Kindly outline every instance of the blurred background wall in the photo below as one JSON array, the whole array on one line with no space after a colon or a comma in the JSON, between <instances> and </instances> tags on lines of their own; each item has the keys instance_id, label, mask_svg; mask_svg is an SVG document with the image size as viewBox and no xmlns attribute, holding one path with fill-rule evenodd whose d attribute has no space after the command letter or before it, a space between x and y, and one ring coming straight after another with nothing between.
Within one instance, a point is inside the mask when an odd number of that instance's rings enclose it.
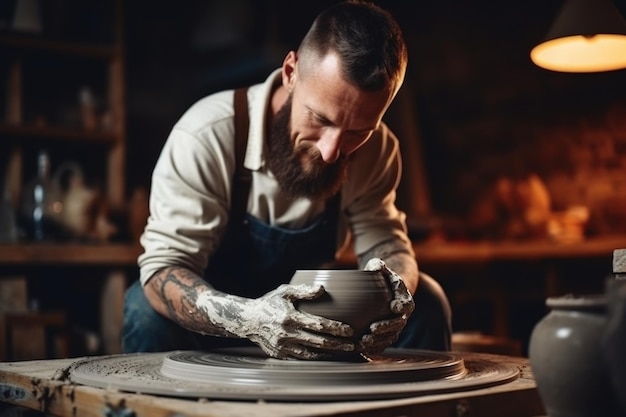
<instances>
[{"instance_id":1,"label":"blurred background wall","mask_svg":"<svg viewBox=\"0 0 626 417\"><path fill-rule=\"evenodd\" d=\"M533 65L528 51L546 34L562 3L557 0L531 0L520 2L465 1L461 0L421 1L380 0L375 2L393 12L403 29L411 55L406 82L386 119L403 140L405 176L398 204L407 211L416 240L436 229L447 237L500 237L501 231L482 227L478 205L492 197L498 185L520 182L534 174L547 194L554 212L582 206L590 211L587 234L626 232L626 70L592 74L569 74L546 71ZM193 101L218 90L259 82L280 64L287 51L295 48L317 13L335 1L238 0L222 1L191 0L182 2L127 1L125 30L128 82L128 189L149 184L150 172L171 126ZM626 1L616 0L615 5L624 13ZM474 219L480 230L468 230Z\"/></svg>"}]
</instances>

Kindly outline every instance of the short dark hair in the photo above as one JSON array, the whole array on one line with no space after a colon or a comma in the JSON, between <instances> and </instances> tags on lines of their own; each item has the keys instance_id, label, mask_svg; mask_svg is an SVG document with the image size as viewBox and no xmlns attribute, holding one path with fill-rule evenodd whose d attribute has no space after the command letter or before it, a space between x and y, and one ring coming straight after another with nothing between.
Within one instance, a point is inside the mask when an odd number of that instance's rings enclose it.
<instances>
[{"instance_id":1,"label":"short dark hair","mask_svg":"<svg viewBox=\"0 0 626 417\"><path fill-rule=\"evenodd\" d=\"M330 52L337 53L342 66L343 76L346 80L364 90L375 91L388 87L394 92L402 82L407 63L407 48L399 25L389 12L374 4L361 0L348 0L329 7L318 15L298 48L298 56L312 52L318 59Z\"/></svg>"}]
</instances>

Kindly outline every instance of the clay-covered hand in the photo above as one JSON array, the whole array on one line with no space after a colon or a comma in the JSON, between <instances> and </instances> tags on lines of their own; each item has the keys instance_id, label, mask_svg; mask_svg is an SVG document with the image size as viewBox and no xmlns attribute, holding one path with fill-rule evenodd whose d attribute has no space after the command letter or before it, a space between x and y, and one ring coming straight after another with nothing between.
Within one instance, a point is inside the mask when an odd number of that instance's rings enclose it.
<instances>
[{"instance_id":1,"label":"clay-covered hand","mask_svg":"<svg viewBox=\"0 0 626 417\"><path fill-rule=\"evenodd\" d=\"M295 285L283 284L276 289L254 300L245 307L246 311L242 313L246 320L246 337L261 347L263 351L272 357L280 358L315 359L327 359L333 351L340 352L352 351L356 348L347 338L352 337L353 331L349 325L297 310L294 304L298 300L305 300L314 299L322 295L325 291L322 285Z\"/></svg>"},{"instance_id":2,"label":"clay-covered hand","mask_svg":"<svg viewBox=\"0 0 626 417\"><path fill-rule=\"evenodd\" d=\"M370 333L365 334L361 339L356 349L361 353L366 354L376 354L381 352L394 343L405 326L408 318L415 309L415 304L412 296L401 277L387 266L384 261L378 258L372 258L367 263L364 270L381 272L388 281L390 285L392 299L390 302L390 310L398 316L389 319L376 322L370 325Z\"/></svg>"}]
</instances>

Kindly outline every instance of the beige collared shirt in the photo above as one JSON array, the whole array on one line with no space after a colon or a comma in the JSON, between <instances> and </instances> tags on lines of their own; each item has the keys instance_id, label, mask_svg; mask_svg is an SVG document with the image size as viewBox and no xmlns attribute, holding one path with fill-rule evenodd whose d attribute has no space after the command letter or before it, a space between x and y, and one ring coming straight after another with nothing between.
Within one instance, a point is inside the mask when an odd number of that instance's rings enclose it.
<instances>
[{"instance_id":1,"label":"beige collared shirt","mask_svg":"<svg viewBox=\"0 0 626 417\"><path fill-rule=\"evenodd\" d=\"M199 275L203 274L225 231L228 220L233 175L235 168L233 90L211 94L193 104L174 126L161 152L153 172L150 199L150 216L140 241L144 249L138 260L142 285L161 268L175 265L188 268ZM341 204L346 227L351 231L355 254L361 254L379 243L395 238L405 243L408 251L413 251L406 233L405 215L395 207L396 188L401 176L401 161L398 141L385 124L381 124L368 141L351 155L351 162L347 181L343 187ZM250 122L248 142L244 164L253 173L247 212L270 225L295 229L305 227L325 209L325 202L302 198L294 200L284 195L264 161L265 119L270 107L271 92L280 81L280 70L276 70L261 84L251 86L248 91ZM347 235L343 232L338 241L345 242Z\"/></svg>"}]
</instances>

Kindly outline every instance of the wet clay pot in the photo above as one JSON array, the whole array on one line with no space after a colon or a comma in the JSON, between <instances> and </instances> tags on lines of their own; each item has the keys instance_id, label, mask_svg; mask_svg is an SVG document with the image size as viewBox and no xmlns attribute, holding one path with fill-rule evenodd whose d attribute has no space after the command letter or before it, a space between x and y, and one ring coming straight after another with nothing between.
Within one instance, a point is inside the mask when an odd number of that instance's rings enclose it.
<instances>
[{"instance_id":1,"label":"wet clay pot","mask_svg":"<svg viewBox=\"0 0 626 417\"><path fill-rule=\"evenodd\" d=\"M549 417L572 417L623 416L612 389L608 372L609 367L602 351L601 344L607 318L607 302L605 295L573 296L548 298L546 304L550 311L535 327L531 335L529 347L529 357L539 394Z\"/></svg>"},{"instance_id":2,"label":"wet clay pot","mask_svg":"<svg viewBox=\"0 0 626 417\"><path fill-rule=\"evenodd\" d=\"M292 277L291 284L322 284L327 292L317 299L298 302L296 306L299 310L349 324L354 330L355 340L359 340L361 336L367 332L371 323L390 317L392 314L390 310L391 293L386 279L380 272L359 270L298 270Z\"/></svg>"}]
</instances>

